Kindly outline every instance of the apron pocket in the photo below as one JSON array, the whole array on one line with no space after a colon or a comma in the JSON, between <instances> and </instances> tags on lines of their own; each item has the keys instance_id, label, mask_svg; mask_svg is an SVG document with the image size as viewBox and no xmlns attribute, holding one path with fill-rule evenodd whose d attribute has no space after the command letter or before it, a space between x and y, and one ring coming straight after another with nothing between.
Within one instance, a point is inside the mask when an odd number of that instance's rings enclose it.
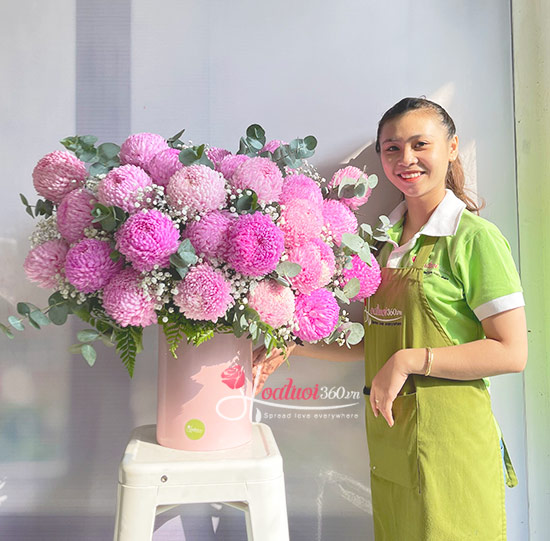
<instances>
[{"instance_id":1,"label":"apron pocket","mask_svg":"<svg viewBox=\"0 0 550 541\"><path fill-rule=\"evenodd\" d=\"M386 480L408 488L417 488L419 484L417 445L417 410L416 393L398 396L393 403L394 426L390 428L383 416L374 417L370 403L366 403L366 416L367 436L370 460L371 473Z\"/></svg>"}]
</instances>

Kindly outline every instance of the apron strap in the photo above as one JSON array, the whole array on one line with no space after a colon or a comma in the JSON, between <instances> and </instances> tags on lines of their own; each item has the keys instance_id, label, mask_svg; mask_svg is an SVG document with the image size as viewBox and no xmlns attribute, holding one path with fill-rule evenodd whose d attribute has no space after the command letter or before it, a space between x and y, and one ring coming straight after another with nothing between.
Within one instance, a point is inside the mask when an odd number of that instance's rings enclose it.
<instances>
[{"instance_id":1,"label":"apron strap","mask_svg":"<svg viewBox=\"0 0 550 541\"><path fill-rule=\"evenodd\" d=\"M432 251L433 247L437 241L438 237L425 236L424 240L414 261L412 266L415 268L422 269L427 261Z\"/></svg>"}]
</instances>

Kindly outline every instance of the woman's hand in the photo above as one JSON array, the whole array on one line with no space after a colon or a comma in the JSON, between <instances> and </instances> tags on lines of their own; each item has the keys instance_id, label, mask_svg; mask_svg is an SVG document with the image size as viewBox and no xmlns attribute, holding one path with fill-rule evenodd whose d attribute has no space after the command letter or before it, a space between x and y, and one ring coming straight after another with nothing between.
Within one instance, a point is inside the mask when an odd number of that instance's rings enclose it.
<instances>
[{"instance_id":1,"label":"woman's hand","mask_svg":"<svg viewBox=\"0 0 550 541\"><path fill-rule=\"evenodd\" d=\"M393 402L401 390L409 374L405 360L405 356L408 350L400 350L393 354L379 371L374 378L371 385L370 402L375 418L380 412L389 424L390 428L394 423L392 408Z\"/></svg>"},{"instance_id":2,"label":"woman's hand","mask_svg":"<svg viewBox=\"0 0 550 541\"><path fill-rule=\"evenodd\" d=\"M253 383L256 384L255 395L260 393L267 379L288 357L296 346L295 342L287 345L287 352L285 357L282 350L277 348L273 349L270 354L266 358L266 350L265 346L260 346L253 351ZM258 369L260 372L257 382Z\"/></svg>"}]
</instances>

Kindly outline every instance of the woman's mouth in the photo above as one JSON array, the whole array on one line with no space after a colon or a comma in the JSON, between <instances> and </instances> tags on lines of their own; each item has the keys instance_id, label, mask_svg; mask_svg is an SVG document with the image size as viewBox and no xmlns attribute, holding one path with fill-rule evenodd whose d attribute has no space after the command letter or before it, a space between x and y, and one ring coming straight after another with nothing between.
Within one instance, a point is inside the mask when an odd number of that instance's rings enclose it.
<instances>
[{"instance_id":1,"label":"woman's mouth","mask_svg":"<svg viewBox=\"0 0 550 541\"><path fill-rule=\"evenodd\" d=\"M403 180L407 182L415 182L425 173L420 171L415 171L417 172L399 173L397 176Z\"/></svg>"}]
</instances>

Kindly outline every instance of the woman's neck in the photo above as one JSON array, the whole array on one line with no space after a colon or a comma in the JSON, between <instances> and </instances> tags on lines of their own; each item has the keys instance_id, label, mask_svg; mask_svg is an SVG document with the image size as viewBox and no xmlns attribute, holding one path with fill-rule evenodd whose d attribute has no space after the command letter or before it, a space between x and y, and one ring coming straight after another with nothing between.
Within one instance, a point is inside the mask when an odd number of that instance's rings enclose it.
<instances>
[{"instance_id":1,"label":"woman's neck","mask_svg":"<svg viewBox=\"0 0 550 541\"><path fill-rule=\"evenodd\" d=\"M400 245L402 245L409 241L427 222L446 194L444 193L439 197L428 200L424 200L419 198L407 198L407 211L404 218L403 232L401 238Z\"/></svg>"}]
</instances>

